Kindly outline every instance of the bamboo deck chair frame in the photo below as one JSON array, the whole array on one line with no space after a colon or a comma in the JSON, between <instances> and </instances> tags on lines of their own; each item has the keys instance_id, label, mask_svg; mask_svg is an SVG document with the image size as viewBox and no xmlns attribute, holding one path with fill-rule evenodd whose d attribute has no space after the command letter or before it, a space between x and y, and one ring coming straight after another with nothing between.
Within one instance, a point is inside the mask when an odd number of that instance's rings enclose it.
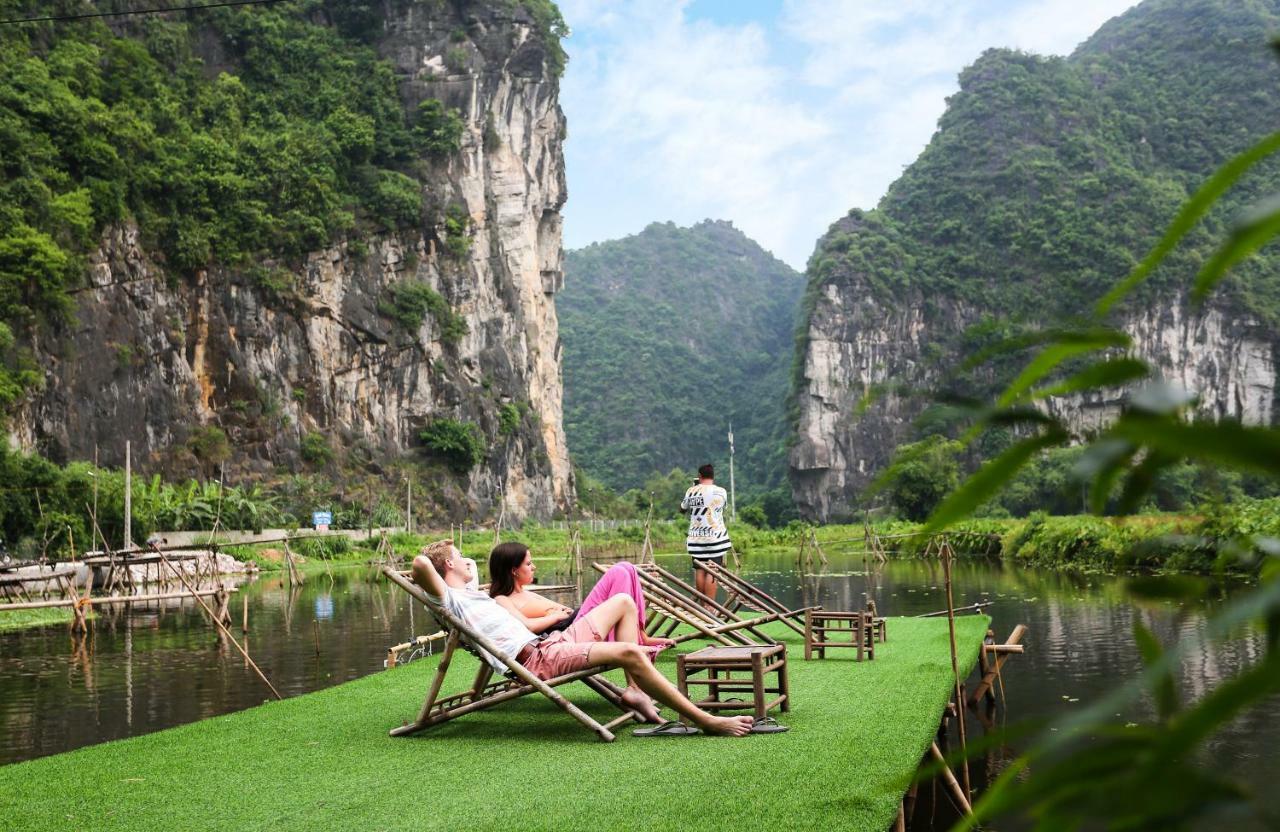
<instances>
[{"instance_id":1,"label":"bamboo deck chair frame","mask_svg":"<svg viewBox=\"0 0 1280 832\"><path fill-rule=\"evenodd\" d=\"M776 640L757 628L777 619L777 615L766 615L755 618L743 618L697 590L664 568L654 563L636 564L642 591L650 611L644 628L647 633L672 638L676 644L695 639L704 638L726 646L759 646L763 644L777 644ZM674 631L683 623L694 631L674 635ZM594 561L591 566L602 575L608 567Z\"/></svg>"},{"instance_id":2,"label":"bamboo deck chair frame","mask_svg":"<svg viewBox=\"0 0 1280 832\"><path fill-rule=\"evenodd\" d=\"M794 610L789 608L778 599L729 569L713 562L702 565L729 594L728 608L735 613L744 607L766 614L775 613L779 616L778 620L800 635L804 635L803 621L806 607Z\"/></svg>"},{"instance_id":3,"label":"bamboo deck chair frame","mask_svg":"<svg viewBox=\"0 0 1280 832\"><path fill-rule=\"evenodd\" d=\"M442 606L432 601L422 588L393 567L384 566L381 571L393 582L426 607L448 633L445 649L416 720L390 730L390 736L408 736L472 712L484 710L533 693L540 693L606 742L614 741L613 729L631 720L642 721L639 715L621 703L621 688L600 674L612 668L598 665L543 681L513 659L503 656L490 640L476 632ZM581 681L624 713L603 725L553 689L577 681ZM442 698L440 692L452 658L459 646L476 655L480 665L471 688ZM494 668L479 653L480 648L497 657L508 667L507 677L493 681Z\"/></svg>"},{"instance_id":4,"label":"bamboo deck chair frame","mask_svg":"<svg viewBox=\"0 0 1280 832\"><path fill-rule=\"evenodd\" d=\"M707 567L731 596L730 608L735 612L744 606L765 613L779 613L781 622L801 636L805 636L804 622L806 610L819 610L821 606L803 607L789 611L785 604L738 574L719 564L709 563ZM886 620L875 611L873 602L869 602L869 610L872 614L870 626L878 641L883 642L887 640Z\"/></svg>"}]
</instances>

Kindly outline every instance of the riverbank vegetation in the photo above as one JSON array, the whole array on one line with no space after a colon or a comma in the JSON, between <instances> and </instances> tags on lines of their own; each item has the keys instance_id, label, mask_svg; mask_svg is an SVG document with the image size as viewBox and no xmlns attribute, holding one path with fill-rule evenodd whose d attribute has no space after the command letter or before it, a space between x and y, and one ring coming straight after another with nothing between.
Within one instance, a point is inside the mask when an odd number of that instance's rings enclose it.
<instances>
[{"instance_id":1,"label":"riverbank vegetation","mask_svg":"<svg viewBox=\"0 0 1280 832\"><path fill-rule=\"evenodd\" d=\"M0 633L28 628L70 623L73 619L73 614L69 608L42 608L23 610L12 610L0 612ZM88 615L93 616L91 610Z\"/></svg>"}]
</instances>

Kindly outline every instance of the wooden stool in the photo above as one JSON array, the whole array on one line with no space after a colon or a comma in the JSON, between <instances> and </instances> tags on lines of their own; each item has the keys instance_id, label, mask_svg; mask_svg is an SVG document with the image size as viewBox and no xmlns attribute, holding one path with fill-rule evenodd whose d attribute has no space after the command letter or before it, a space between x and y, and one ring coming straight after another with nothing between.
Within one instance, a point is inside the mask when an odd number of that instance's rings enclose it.
<instances>
[{"instance_id":1,"label":"wooden stool","mask_svg":"<svg viewBox=\"0 0 1280 832\"><path fill-rule=\"evenodd\" d=\"M783 712L789 711L790 699L785 644L721 647L709 647L677 656L677 677L679 690L692 700L689 688L698 684L708 688L708 697L700 701L694 700L700 708L713 712L723 710L752 710L757 720L765 717L770 709L779 706ZM721 693L750 693L752 698L742 701L725 701L721 699ZM766 687L766 676L769 672L776 674L775 687ZM750 673L750 678L733 676L734 671ZM690 678L704 670L708 675L704 678ZM770 700L768 694L779 694Z\"/></svg>"},{"instance_id":2,"label":"wooden stool","mask_svg":"<svg viewBox=\"0 0 1280 832\"><path fill-rule=\"evenodd\" d=\"M830 648L853 648L857 650L857 661L862 661L865 652L870 660L875 659L875 625L873 616L869 613L861 611L848 612L819 610L806 610L805 619L805 659L809 661L816 650L819 659L825 658L825 649ZM848 640L841 640L841 634L848 635Z\"/></svg>"}]
</instances>

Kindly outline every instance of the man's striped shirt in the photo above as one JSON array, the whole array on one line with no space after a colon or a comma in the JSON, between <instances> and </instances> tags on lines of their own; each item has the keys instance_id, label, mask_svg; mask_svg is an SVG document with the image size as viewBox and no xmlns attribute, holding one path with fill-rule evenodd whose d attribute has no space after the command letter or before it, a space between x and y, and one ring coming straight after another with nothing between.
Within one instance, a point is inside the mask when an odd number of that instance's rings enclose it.
<instances>
[{"instance_id":1,"label":"man's striped shirt","mask_svg":"<svg viewBox=\"0 0 1280 832\"><path fill-rule=\"evenodd\" d=\"M681 503L681 510L689 512L690 516L687 540L687 551L695 559L723 556L732 546L723 517L723 510L727 500L727 492L721 487L709 483L694 485L688 489Z\"/></svg>"}]
</instances>

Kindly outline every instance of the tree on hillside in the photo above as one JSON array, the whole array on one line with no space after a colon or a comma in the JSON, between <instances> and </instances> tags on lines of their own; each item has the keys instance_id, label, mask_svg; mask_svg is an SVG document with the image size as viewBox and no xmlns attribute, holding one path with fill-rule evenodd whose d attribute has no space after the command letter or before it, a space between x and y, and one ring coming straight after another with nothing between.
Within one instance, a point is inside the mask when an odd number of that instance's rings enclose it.
<instances>
[{"instance_id":1,"label":"tree on hillside","mask_svg":"<svg viewBox=\"0 0 1280 832\"><path fill-rule=\"evenodd\" d=\"M900 464L896 465L890 479L889 498L898 513L912 521L924 521L945 495L958 486L960 472L957 456L963 448L961 443L938 436L932 436L924 440L900 447Z\"/></svg>"}]
</instances>

